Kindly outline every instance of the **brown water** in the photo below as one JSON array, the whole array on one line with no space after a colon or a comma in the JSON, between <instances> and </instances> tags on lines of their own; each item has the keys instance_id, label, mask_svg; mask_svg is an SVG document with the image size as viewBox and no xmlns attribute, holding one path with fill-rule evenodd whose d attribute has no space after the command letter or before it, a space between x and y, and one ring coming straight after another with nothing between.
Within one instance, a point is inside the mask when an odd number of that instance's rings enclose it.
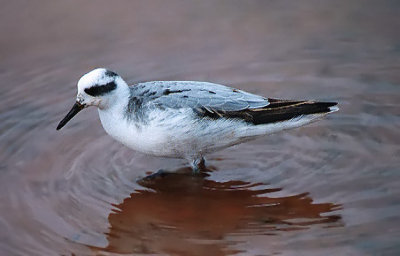
<instances>
[{"instance_id":1,"label":"brown water","mask_svg":"<svg viewBox=\"0 0 400 256\"><path fill-rule=\"evenodd\" d=\"M296 1L178 1L48 1L4 1L0 10L0 82L0 255L123 255L127 254L204 255L400 255L400 34L399 1L308 1L301 4ZM102 129L95 109L84 110L59 133L54 129L74 101L77 81L82 74L98 66L110 67L131 82L146 80L197 80L221 83L270 97L338 101L342 110L325 119L303 128L277 134L209 155L210 172L201 177L189 176L185 161L150 157L128 149L109 138ZM138 183L137 179L160 168L178 172L152 181Z\"/></svg>"}]
</instances>

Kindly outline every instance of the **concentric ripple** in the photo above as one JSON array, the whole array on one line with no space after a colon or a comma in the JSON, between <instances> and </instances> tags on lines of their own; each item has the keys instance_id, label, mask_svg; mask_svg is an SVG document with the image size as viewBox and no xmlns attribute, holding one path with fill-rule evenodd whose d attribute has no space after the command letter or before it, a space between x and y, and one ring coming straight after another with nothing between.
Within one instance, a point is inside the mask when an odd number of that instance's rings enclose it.
<instances>
[{"instance_id":1,"label":"concentric ripple","mask_svg":"<svg viewBox=\"0 0 400 256\"><path fill-rule=\"evenodd\" d=\"M211 2L185 3L174 1L151 3L128 1L121 4L97 3L77 1L44 2L40 4L11 1L2 5L2 32L0 74L1 87L0 114L0 255L277 255L398 255L400 231L400 171L400 120L399 59L398 4L381 4L379 0L360 5L344 2L340 4L284 4L280 1L240 2ZM306 127L276 134L227 149L207 156L208 173L202 176L188 175L187 163L181 160L156 158L132 151L114 141L103 132L96 109L84 110L59 132L54 128L75 101L76 80L85 72L97 66L105 66L118 72L130 82L145 80L197 80L221 83L269 97L295 99L313 99L339 102L340 111ZM146 181L142 177L163 168L172 173Z\"/></svg>"}]
</instances>

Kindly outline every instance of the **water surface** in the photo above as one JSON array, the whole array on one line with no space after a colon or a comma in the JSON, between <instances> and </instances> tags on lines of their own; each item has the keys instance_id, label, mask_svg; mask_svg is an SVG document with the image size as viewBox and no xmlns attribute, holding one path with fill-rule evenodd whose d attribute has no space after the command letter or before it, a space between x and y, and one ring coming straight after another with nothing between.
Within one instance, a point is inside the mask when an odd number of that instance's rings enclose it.
<instances>
[{"instance_id":1,"label":"water surface","mask_svg":"<svg viewBox=\"0 0 400 256\"><path fill-rule=\"evenodd\" d=\"M395 1L348 1L295 3L291 1L239 1L203 2L159 1L143 2L121 1L112 4L107 1L85 2L75 0L63 2L43 1L37 2L15 1L3 3L1 10L0 71L0 255L7 255L239 255L395 255L400 253L400 185L400 71L399 4ZM149 80L197 80L221 83L269 97L339 101L341 110L327 118L303 128L276 134L224 150L208 156L209 171L201 177L189 176L186 161L151 157L130 150L114 141L103 132L95 109L84 110L58 133L55 127L74 102L77 81L82 74L100 66L115 70L130 82ZM140 178L161 168L177 172L149 182L137 182Z\"/></svg>"}]
</instances>

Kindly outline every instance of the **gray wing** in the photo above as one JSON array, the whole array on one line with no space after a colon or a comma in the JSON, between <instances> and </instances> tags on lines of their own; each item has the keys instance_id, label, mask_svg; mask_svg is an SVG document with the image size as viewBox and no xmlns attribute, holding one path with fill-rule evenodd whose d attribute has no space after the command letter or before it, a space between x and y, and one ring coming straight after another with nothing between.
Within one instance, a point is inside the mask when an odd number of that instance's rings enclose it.
<instances>
[{"instance_id":1,"label":"gray wing","mask_svg":"<svg viewBox=\"0 0 400 256\"><path fill-rule=\"evenodd\" d=\"M204 82L186 81L157 81L153 82L141 83L131 86L132 96L141 98L143 104L154 104L160 107L169 108L182 108L205 109L208 111L221 111L225 112L232 111L239 111L249 109L256 109L269 105L268 99L261 96L256 95L222 85Z\"/></svg>"}]
</instances>

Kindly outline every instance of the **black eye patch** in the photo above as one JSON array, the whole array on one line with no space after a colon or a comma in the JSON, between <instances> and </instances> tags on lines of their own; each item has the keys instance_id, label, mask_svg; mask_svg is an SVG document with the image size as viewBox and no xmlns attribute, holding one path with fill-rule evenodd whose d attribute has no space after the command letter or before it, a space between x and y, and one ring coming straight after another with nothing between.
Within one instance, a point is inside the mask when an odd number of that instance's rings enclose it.
<instances>
[{"instance_id":1,"label":"black eye patch","mask_svg":"<svg viewBox=\"0 0 400 256\"><path fill-rule=\"evenodd\" d=\"M115 83L114 82L110 82L104 85L96 85L89 88L84 89L84 91L88 94L92 96L100 96L112 91L113 90L117 87Z\"/></svg>"}]
</instances>

